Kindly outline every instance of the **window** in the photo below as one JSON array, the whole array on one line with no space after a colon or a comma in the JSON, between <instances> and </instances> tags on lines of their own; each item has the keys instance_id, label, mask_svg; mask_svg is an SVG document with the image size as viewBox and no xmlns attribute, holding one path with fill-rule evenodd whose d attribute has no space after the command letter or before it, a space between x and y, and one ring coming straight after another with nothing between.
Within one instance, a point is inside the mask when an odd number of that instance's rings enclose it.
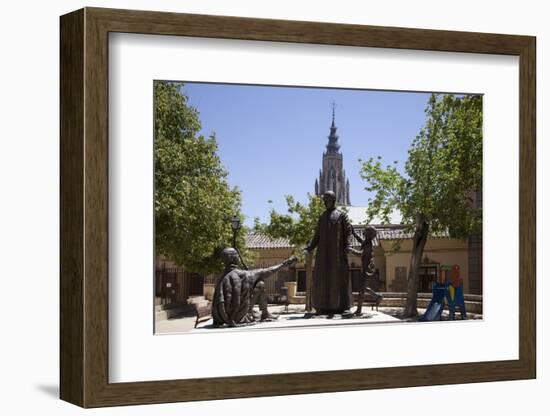
<instances>
[{"instance_id":1,"label":"window","mask_svg":"<svg viewBox=\"0 0 550 416\"><path fill-rule=\"evenodd\" d=\"M437 281L438 271L438 264L431 264L429 265L421 265L419 272L419 286L418 288L419 292L428 292L428 293L432 291L432 286L433 282Z\"/></svg>"}]
</instances>

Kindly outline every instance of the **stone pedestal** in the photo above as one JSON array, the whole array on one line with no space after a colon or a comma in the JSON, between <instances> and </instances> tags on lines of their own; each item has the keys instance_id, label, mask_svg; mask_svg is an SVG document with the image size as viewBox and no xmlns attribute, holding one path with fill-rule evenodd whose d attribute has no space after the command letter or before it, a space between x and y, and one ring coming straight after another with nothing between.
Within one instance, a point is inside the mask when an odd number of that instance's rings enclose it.
<instances>
[{"instance_id":1,"label":"stone pedestal","mask_svg":"<svg viewBox=\"0 0 550 416\"><path fill-rule=\"evenodd\" d=\"M288 289L288 293L289 299L292 298L296 297L297 289L297 282L285 282L284 284Z\"/></svg>"}]
</instances>

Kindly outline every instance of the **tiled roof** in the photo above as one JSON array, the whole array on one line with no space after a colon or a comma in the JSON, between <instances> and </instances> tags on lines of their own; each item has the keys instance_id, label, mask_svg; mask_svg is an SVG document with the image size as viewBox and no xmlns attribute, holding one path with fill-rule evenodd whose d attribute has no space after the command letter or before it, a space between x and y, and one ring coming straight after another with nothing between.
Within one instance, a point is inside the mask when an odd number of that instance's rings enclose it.
<instances>
[{"instance_id":1,"label":"tiled roof","mask_svg":"<svg viewBox=\"0 0 550 416\"><path fill-rule=\"evenodd\" d=\"M246 247L250 249L268 249L291 248L293 247L287 238L272 238L265 234L258 232L250 232L247 236L246 243ZM388 226L376 227L377 231L377 237L373 240L374 246L380 246L380 240L395 240L412 239L414 233L405 231L405 226L394 225L392 226ZM450 238L448 232L441 232L439 233L431 233L430 238L440 239L441 238ZM352 236L352 247L359 247L360 245L355 236ZM359 236L362 236L362 232L363 226L355 226L354 229Z\"/></svg>"},{"instance_id":2,"label":"tiled roof","mask_svg":"<svg viewBox=\"0 0 550 416\"><path fill-rule=\"evenodd\" d=\"M246 242L246 247L250 249L265 249L288 248L293 248L288 239L284 238L272 238L265 234L258 232L251 232L247 235Z\"/></svg>"},{"instance_id":3,"label":"tiled roof","mask_svg":"<svg viewBox=\"0 0 550 416\"><path fill-rule=\"evenodd\" d=\"M377 226L377 235L379 239L384 240L392 240L413 239L414 232L410 231L406 231L404 227L378 228ZM434 239L446 238L450 238L448 232L440 232L438 233L430 233L430 238Z\"/></svg>"},{"instance_id":4,"label":"tiled roof","mask_svg":"<svg viewBox=\"0 0 550 416\"><path fill-rule=\"evenodd\" d=\"M352 247L357 248L361 247L360 246L360 244L355 235L352 235ZM361 237L363 237L362 227L354 227L355 232ZM378 235L373 241L373 246L378 246L380 245Z\"/></svg>"}]
</instances>

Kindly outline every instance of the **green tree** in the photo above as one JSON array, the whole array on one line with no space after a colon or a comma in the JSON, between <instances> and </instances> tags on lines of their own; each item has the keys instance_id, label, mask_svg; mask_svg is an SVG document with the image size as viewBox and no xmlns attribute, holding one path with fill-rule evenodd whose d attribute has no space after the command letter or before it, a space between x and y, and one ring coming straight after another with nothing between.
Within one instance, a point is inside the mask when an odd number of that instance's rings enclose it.
<instances>
[{"instance_id":1,"label":"green tree","mask_svg":"<svg viewBox=\"0 0 550 416\"><path fill-rule=\"evenodd\" d=\"M383 166L380 157L363 162L360 174L367 183L366 190L374 193L367 212L369 220L378 215L386 224L392 211L398 210L401 214L403 222L413 234L413 245L407 283L407 301L403 317L413 317L417 315L417 297L420 263L429 233L448 232L452 238L466 238L470 235L479 233L481 228L481 210L474 207L472 195L481 188L482 170L482 96L459 96L448 94L432 94L426 108L426 123L412 143L408 153L408 159L405 164L405 174L401 175L395 165Z\"/></svg>"},{"instance_id":2,"label":"green tree","mask_svg":"<svg viewBox=\"0 0 550 416\"><path fill-rule=\"evenodd\" d=\"M266 225L256 221L255 226L256 231L264 232L274 238L287 238L291 244L295 247L296 254L301 255L301 249L307 245L313 236L314 231L319 217L325 209L324 204L321 198L308 193L308 203L306 204L295 201L294 197L289 195L285 196L287 207L287 213L278 213L273 208L270 212L270 222Z\"/></svg>"},{"instance_id":3,"label":"green tree","mask_svg":"<svg viewBox=\"0 0 550 416\"><path fill-rule=\"evenodd\" d=\"M199 134L201 127L198 110L188 105L188 99L182 92L183 83L156 81L154 85L155 111L155 148L154 152L155 172L154 182L155 188L155 231L156 253L164 255L188 270L205 274L220 270L220 264L217 254L221 248L231 245L232 233L229 218L240 213L241 200L239 189L229 187L227 179L228 174L222 165L218 153L218 148L214 132L207 138ZM241 228L238 237L238 245L244 248L244 236L247 229Z\"/></svg>"}]
</instances>

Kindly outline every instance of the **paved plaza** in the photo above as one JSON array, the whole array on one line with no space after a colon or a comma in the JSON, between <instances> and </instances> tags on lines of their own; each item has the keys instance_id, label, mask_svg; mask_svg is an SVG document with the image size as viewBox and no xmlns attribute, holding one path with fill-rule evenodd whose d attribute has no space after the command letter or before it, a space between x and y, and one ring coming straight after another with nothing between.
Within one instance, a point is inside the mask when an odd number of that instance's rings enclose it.
<instances>
[{"instance_id":1,"label":"paved plaza","mask_svg":"<svg viewBox=\"0 0 550 416\"><path fill-rule=\"evenodd\" d=\"M305 318L305 310L304 305L290 305L287 310L283 305L270 305L268 309L275 316L279 316L276 320L269 322L258 322L254 324L241 326L234 328L223 327L217 328L213 326L211 318L202 322L195 329L196 316L178 316L173 318L157 321L155 328L155 334L194 333L215 333L241 331L251 331L313 327L320 326L334 326L363 325L405 322L397 317L403 308L380 307L378 311L368 307L363 309L364 315L360 317L346 318L337 315L330 319L323 317L317 317ZM476 320L483 319L482 315L467 313L468 320ZM442 317L442 321L448 320L448 312L444 311ZM420 307L417 312L421 315L426 311ZM461 314L457 314L457 320Z\"/></svg>"},{"instance_id":2,"label":"paved plaza","mask_svg":"<svg viewBox=\"0 0 550 416\"><path fill-rule=\"evenodd\" d=\"M287 312L285 306L279 305L268 306L270 313L279 318L269 322L258 322L254 324L241 326L234 328L223 327L219 328L213 327L211 318L202 322L194 329L195 321L195 316L182 316L160 321L156 323L156 334L189 332L194 333L212 333L238 331L251 331L306 327L325 326L356 325L375 324L395 322L400 322L399 319L381 311L371 310L370 307L363 309L364 314L360 317L346 318L336 315L330 319L326 317L315 317L306 318L304 305L290 305Z\"/></svg>"}]
</instances>

